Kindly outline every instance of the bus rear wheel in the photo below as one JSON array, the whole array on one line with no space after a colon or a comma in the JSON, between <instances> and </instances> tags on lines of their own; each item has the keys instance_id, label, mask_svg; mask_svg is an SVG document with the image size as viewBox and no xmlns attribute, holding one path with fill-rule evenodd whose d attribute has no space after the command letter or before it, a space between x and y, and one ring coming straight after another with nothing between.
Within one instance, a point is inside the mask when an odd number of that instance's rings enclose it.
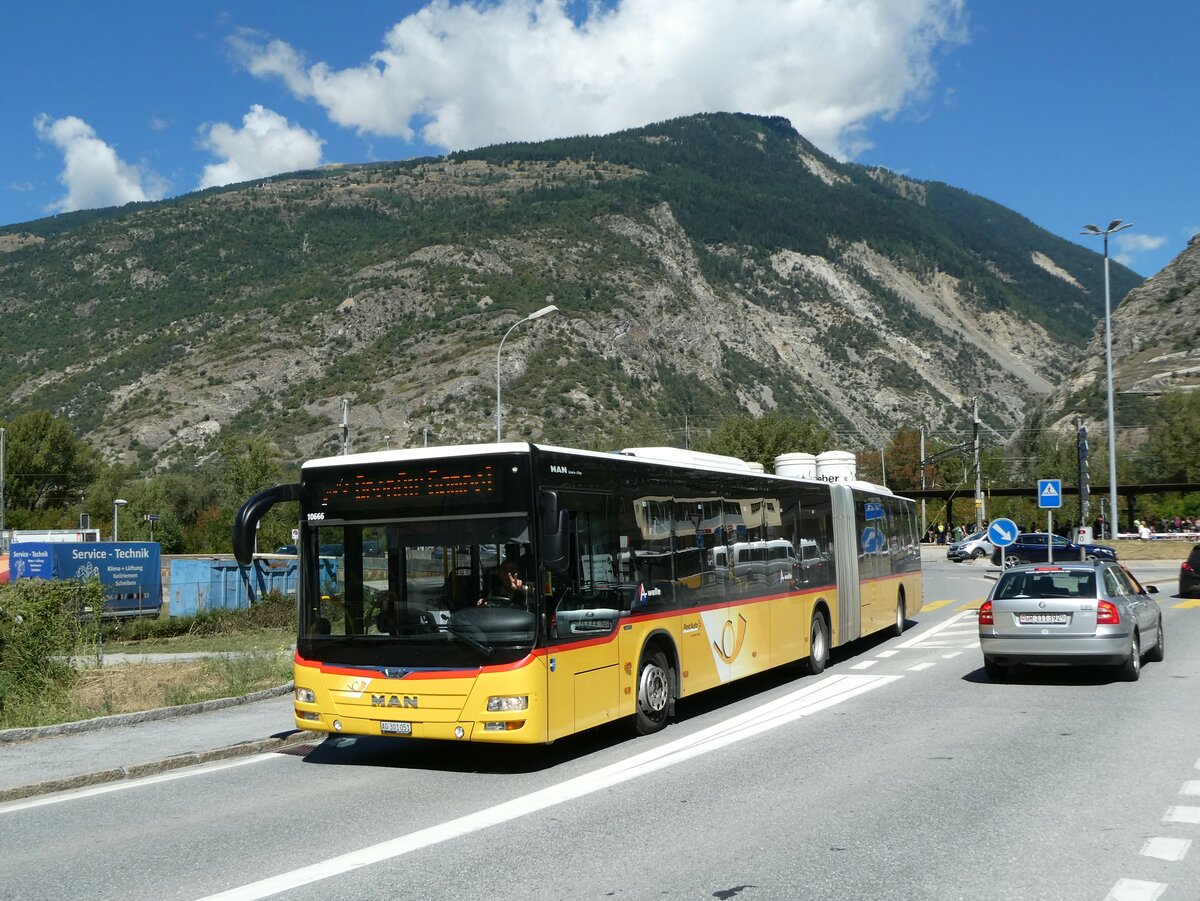
<instances>
[{"instance_id":1,"label":"bus rear wheel","mask_svg":"<svg viewBox=\"0 0 1200 901\"><path fill-rule=\"evenodd\" d=\"M637 693L637 702L634 726L637 735L648 735L660 731L666 724L671 711L674 694L674 683L671 665L665 652L658 648L654 648L644 655L639 671Z\"/></svg>"},{"instance_id":2,"label":"bus rear wheel","mask_svg":"<svg viewBox=\"0 0 1200 901\"><path fill-rule=\"evenodd\" d=\"M804 665L805 672L810 675L818 675L823 672L828 662L830 651L829 631L824 618L819 612L814 612L810 628L810 653Z\"/></svg>"},{"instance_id":3,"label":"bus rear wheel","mask_svg":"<svg viewBox=\"0 0 1200 901\"><path fill-rule=\"evenodd\" d=\"M896 612L896 618L891 630L893 636L899 637L903 634L906 623L906 602L902 595L897 599Z\"/></svg>"}]
</instances>

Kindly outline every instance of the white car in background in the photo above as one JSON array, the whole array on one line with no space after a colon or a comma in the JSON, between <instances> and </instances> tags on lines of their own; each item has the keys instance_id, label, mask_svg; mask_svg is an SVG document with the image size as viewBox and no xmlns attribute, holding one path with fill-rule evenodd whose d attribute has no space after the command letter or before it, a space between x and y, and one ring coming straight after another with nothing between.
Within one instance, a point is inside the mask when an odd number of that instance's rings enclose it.
<instances>
[{"instance_id":1,"label":"white car in background","mask_svg":"<svg viewBox=\"0 0 1200 901\"><path fill-rule=\"evenodd\" d=\"M949 546L947 552L947 558L954 562L960 562L964 560L973 560L985 556L990 557L994 551L994 547L987 537L987 531L980 531L971 534Z\"/></svg>"}]
</instances>

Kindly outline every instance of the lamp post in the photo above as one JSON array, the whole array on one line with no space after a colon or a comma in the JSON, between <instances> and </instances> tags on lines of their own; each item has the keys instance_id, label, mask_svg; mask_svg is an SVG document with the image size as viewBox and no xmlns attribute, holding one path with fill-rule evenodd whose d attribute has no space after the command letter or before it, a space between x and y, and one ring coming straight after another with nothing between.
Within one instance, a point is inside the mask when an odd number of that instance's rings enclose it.
<instances>
[{"instance_id":1,"label":"lamp post","mask_svg":"<svg viewBox=\"0 0 1200 901\"><path fill-rule=\"evenodd\" d=\"M496 388L496 439L498 444L501 440L501 354L505 341L510 333L521 324L557 312L557 305L550 304L532 313L510 326L501 340L497 353Z\"/></svg>"},{"instance_id":2,"label":"lamp post","mask_svg":"<svg viewBox=\"0 0 1200 901\"><path fill-rule=\"evenodd\" d=\"M1082 235L1103 236L1104 260L1106 370L1107 390L1108 453L1109 461L1110 519L1111 536L1115 541L1118 531L1118 508L1115 439L1113 368L1110 287L1109 264L1109 235L1131 227L1133 223L1123 223L1120 219L1115 219L1103 230L1093 224L1084 225Z\"/></svg>"},{"instance_id":3,"label":"lamp post","mask_svg":"<svg viewBox=\"0 0 1200 901\"><path fill-rule=\"evenodd\" d=\"M6 433L6 429L0 426L0 533L3 533L5 524L5 506L4 483L5 439Z\"/></svg>"},{"instance_id":4,"label":"lamp post","mask_svg":"<svg viewBox=\"0 0 1200 901\"><path fill-rule=\"evenodd\" d=\"M118 517L119 509L127 505L129 501L117 498L113 502L113 541L115 544L118 540Z\"/></svg>"}]
</instances>

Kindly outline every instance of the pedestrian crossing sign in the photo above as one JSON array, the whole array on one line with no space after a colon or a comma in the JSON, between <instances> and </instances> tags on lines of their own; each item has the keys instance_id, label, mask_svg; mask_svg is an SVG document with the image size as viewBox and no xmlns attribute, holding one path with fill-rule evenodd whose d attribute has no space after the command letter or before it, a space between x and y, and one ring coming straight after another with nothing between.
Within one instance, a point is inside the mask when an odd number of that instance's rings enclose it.
<instances>
[{"instance_id":1,"label":"pedestrian crossing sign","mask_svg":"<svg viewBox=\"0 0 1200 901\"><path fill-rule=\"evenodd\" d=\"M1038 484L1038 496L1039 508L1046 509L1057 509L1062 507L1062 488L1060 479L1039 479Z\"/></svg>"}]
</instances>

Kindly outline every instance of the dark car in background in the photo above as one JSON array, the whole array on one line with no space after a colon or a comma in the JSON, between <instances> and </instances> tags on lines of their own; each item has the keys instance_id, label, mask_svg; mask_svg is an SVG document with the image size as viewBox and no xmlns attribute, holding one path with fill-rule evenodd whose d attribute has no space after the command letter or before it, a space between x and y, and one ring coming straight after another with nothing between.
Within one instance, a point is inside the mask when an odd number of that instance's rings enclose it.
<instances>
[{"instance_id":1,"label":"dark car in background","mask_svg":"<svg viewBox=\"0 0 1200 901\"><path fill-rule=\"evenodd\" d=\"M1060 536L1043 533L1020 533L1013 544L1004 549L1004 566L1010 567L1028 563L1044 563L1049 561L1047 539L1051 539L1053 552L1053 562L1086 561L1117 561L1117 555L1114 549L1105 545L1089 544L1075 544ZM1001 562L1001 549L997 548L992 553L992 563L998 566Z\"/></svg>"},{"instance_id":2,"label":"dark car in background","mask_svg":"<svg viewBox=\"0 0 1200 901\"><path fill-rule=\"evenodd\" d=\"M1192 598L1200 598L1200 544L1195 544L1188 557L1181 565L1179 580L1179 593L1181 597Z\"/></svg>"}]
</instances>

